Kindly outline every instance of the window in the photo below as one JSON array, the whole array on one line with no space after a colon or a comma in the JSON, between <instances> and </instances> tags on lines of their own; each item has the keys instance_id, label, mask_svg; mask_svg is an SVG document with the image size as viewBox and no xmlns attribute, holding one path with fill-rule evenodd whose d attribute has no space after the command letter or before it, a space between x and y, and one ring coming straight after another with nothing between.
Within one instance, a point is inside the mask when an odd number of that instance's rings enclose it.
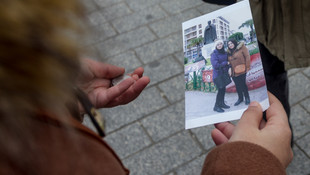
<instances>
[{"instance_id":1,"label":"window","mask_svg":"<svg viewBox=\"0 0 310 175\"><path fill-rule=\"evenodd\" d=\"M203 25L199 24L199 28L202 28L202 26Z\"/></svg>"},{"instance_id":2,"label":"window","mask_svg":"<svg viewBox=\"0 0 310 175\"><path fill-rule=\"evenodd\" d=\"M202 34L202 30L199 30L199 34Z\"/></svg>"}]
</instances>

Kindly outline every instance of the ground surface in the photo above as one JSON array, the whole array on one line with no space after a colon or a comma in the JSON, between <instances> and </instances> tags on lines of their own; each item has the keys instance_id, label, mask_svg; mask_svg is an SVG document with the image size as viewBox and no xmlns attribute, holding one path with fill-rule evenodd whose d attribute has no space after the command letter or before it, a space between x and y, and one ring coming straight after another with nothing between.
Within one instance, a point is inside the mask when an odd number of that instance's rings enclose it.
<instances>
[{"instance_id":1,"label":"ground surface","mask_svg":"<svg viewBox=\"0 0 310 175\"><path fill-rule=\"evenodd\" d=\"M84 0L88 10L87 14L93 28L98 30L96 32L90 31L93 37L86 42L85 46L93 51L87 55L95 59L126 67L127 71L143 65L146 74L151 78L151 83L138 99L130 104L110 109L101 110L106 120L106 129L107 135L105 139L116 151L124 163L130 170L132 175L196 175L200 174L201 166L206 155L214 146L210 136L211 126L188 130L184 130L184 97L182 41L181 23L187 20L215 10L221 7L204 3L200 0ZM303 175L310 174L310 92L310 68L289 70L291 115L291 121L295 135L294 139L294 159L286 171L291 175Z\"/></svg>"}]
</instances>

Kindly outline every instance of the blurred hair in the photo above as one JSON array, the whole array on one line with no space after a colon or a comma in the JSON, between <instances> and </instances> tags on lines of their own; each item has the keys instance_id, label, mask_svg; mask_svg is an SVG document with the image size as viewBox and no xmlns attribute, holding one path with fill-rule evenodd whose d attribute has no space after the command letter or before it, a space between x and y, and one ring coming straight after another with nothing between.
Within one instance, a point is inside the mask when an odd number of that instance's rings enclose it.
<instances>
[{"instance_id":1,"label":"blurred hair","mask_svg":"<svg viewBox=\"0 0 310 175\"><path fill-rule=\"evenodd\" d=\"M0 32L0 113L1 117L18 117L32 115L41 111L48 113L62 114L67 110L65 105L74 102L73 95L73 89L76 77L79 71L79 46L77 40L78 36L83 33L79 24L79 20L83 15L83 7L75 0L0 0L0 19L1 23Z\"/></svg>"}]
</instances>

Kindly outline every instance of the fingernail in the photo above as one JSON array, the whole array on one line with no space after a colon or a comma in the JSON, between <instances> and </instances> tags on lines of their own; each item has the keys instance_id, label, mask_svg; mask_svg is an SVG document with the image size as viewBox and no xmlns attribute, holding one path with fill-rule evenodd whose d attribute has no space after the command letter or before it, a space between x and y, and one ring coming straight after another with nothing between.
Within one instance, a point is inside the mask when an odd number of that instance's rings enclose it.
<instances>
[{"instance_id":1,"label":"fingernail","mask_svg":"<svg viewBox=\"0 0 310 175\"><path fill-rule=\"evenodd\" d=\"M259 105L259 103L255 101L252 102L248 105L254 107L260 106Z\"/></svg>"}]
</instances>

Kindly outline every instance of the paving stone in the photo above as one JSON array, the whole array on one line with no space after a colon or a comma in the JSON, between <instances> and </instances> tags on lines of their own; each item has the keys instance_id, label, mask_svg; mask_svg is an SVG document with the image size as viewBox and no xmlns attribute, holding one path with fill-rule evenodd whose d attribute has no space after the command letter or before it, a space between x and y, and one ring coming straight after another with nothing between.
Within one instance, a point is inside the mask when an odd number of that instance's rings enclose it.
<instances>
[{"instance_id":1,"label":"paving stone","mask_svg":"<svg viewBox=\"0 0 310 175\"><path fill-rule=\"evenodd\" d=\"M191 129L192 133L193 133L197 136L196 137L203 146L205 150L208 150L215 146L214 142L213 141L211 136L211 132L214 128L214 126L213 125L209 125L207 126Z\"/></svg>"},{"instance_id":2,"label":"paving stone","mask_svg":"<svg viewBox=\"0 0 310 175\"><path fill-rule=\"evenodd\" d=\"M297 105L291 108L291 112L290 121L292 125L294 137L294 140L296 140L308 132L310 132L310 116L308 112L303 109L300 105Z\"/></svg>"},{"instance_id":3,"label":"paving stone","mask_svg":"<svg viewBox=\"0 0 310 175\"><path fill-rule=\"evenodd\" d=\"M183 12L185 13L180 13L176 15L170 17L163 20L161 20L152 24L150 24L151 29L161 38L170 34L178 31L182 31L182 22L184 22L195 17L197 17L201 15L197 10L193 9L191 10ZM182 35L180 37L182 40ZM180 42L181 44L183 43L181 42Z\"/></svg>"},{"instance_id":4,"label":"paving stone","mask_svg":"<svg viewBox=\"0 0 310 175\"><path fill-rule=\"evenodd\" d=\"M200 156L189 163L177 169L177 175L200 175L201 173L203 164L207 154L203 154L205 155Z\"/></svg>"},{"instance_id":5,"label":"paving stone","mask_svg":"<svg viewBox=\"0 0 310 175\"><path fill-rule=\"evenodd\" d=\"M289 77L289 99L290 105L293 105L306 97L310 95L310 90L309 92L310 84L310 80L301 73L298 73L294 75Z\"/></svg>"},{"instance_id":6,"label":"paving stone","mask_svg":"<svg viewBox=\"0 0 310 175\"><path fill-rule=\"evenodd\" d=\"M203 15L214 11L220 9L227 6L222 5L219 5L207 3L204 3L198 7L197 8L198 11Z\"/></svg>"},{"instance_id":7,"label":"paving stone","mask_svg":"<svg viewBox=\"0 0 310 175\"><path fill-rule=\"evenodd\" d=\"M102 57L109 57L113 56L130 49L134 48L151 41L155 39L156 38L148 28L144 27L142 27L130 32L122 34L110 39L96 45L97 49L99 50Z\"/></svg>"},{"instance_id":8,"label":"paving stone","mask_svg":"<svg viewBox=\"0 0 310 175\"><path fill-rule=\"evenodd\" d=\"M310 146L310 133L307 134L307 135L298 140L297 139L297 143L306 154L310 157L310 148L309 150Z\"/></svg>"},{"instance_id":9,"label":"paving stone","mask_svg":"<svg viewBox=\"0 0 310 175\"><path fill-rule=\"evenodd\" d=\"M108 133L113 131L129 123L139 119L142 117L162 108L167 105L167 102L160 95L160 93L155 86L151 88L145 89L140 95L139 97L132 102L126 105L110 108L101 109L100 111L103 116L104 116L106 124L106 132Z\"/></svg>"},{"instance_id":10,"label":"paving stone","mask_svg":"<svg viewBox=\"0 0 310 175\"><path fill-rule=\"evenodd\" d=\"M118 3L120 4L116 4L112 6L107 7L102 10L101 11L101 12L106 19L110 21L110 20L127 15L128 15L132 12L131 11L125 3Z\"/></svg>"},{"instance_id":11,"label":"paving stone","mask_svg":"<svg viewBox=\"0 0 310 175\"><path fill-rule=\"evenodd\" d=\"M151 80L150 85L152 85L164 80L170 77L178 74L182 72L183 72L183 67L179 65L179 63L172 57L170 56L163 59L157 60L150 63L144 67L145 73L143 74L149 76Z\"/></svg>"},{"instance_id":12,"label":"paving stone","mask_svg":"<svg viewBox=\"0 0 310 175\"><path fill-rule=\"evenodd\" d=\"M100 7L106 7L116 4L120 2L122 2L122 0L94 0L96 4Z\"/></svg>"},{"instance_id":13,"label":"paving stone","mask_svg":"<svg viewBox=\"0 0 310 175\"><path fill-rule=\"evenodd\" d=\"M294 156L293 160L286 170L287 174L288 175L309 175L310 173L310 159L307 157L306 157L304 153L295 146L293 149Z\"/></svg>"},{"instance_id":14,"label":"paving stone","mask_svg":"<svg viewBox=\"0 0 310 175\"><path fill-rule=\"evenodd\" d=\"M102 23L104 24L100 24L95 27L93 27L92 32L88 34L88 40L86 42L87 45L98 43L98 42L106 40L106 39L116 35L116 33L112 26L108 23Z\"/></svg>"},{"instance_id":15,"label":"paving stone","mask_svg":"<svg viewBox=\"0 0 310 175\"><path fill-rule=\"evenodd\" d=\"M203 1L199 0L190 0L192 1L184 0L171 0L163 2L162 1L161 5L165 10L171 14L174 14L179 13L187 9L189 9L196 6L203 4Z\"/></svg>"},{"instance_id":16,"label":"paving stone","mask_svg":"<svg viewBox=\"0 0 310 175\"><path fill-rule=\"evenodd\" d=\"M109 59L106 62L110 64L116 65L122 67L124 67L126 71L126 73L130 73L136 68L142 65L142 64L138 59L135 54L134 51L127 51L126 53L120 54Z\"/></svg>"},{"instance_id":17,"label":"paving stone","mask_svg":"<svg viewBox=\"0 0 310 175\"><path fill-rule=\"evenodd\" d=\"M116 152L117 154L121 159L134 153L150 145L151 141L138 123L134 123L134 124L128 126L118 131L106 136L105 139L109 144Z\"/></svg>"},{"instance_id":18,"label":"paving stone","mask_svg":"<svg viewBox=\"0 0 310 175\"><path fill-rule=\"evenodd\" d=\"M306 99L300 103L305 109L307 109L308 112L310 112L310 98L308 98Z\"/></svg>"},{"instance_id":19,"label":"paving stone","mask_svg":"<svg viewBox=\"0 0 310 175\"><path fill-rule=\"evenodd\" d=\"M188 132L182 132L168 139L138 153L124 160L123 161L126 167L128 167L132 174L137 175L154 175L163 174L168 172L174 168L198 156L202 152L192 139Z\"/></svg>"},{"instance_id":20,"label":"paving stone","mask_svg":"<svg viewBox=\"0 0 310 175\"><path fill-rule=\"evenodd\" d=\"M166 97L168 98L169 102L173 103L179 100L184 99L185 93L185 86L184 77L183 73L178 76L174 78L164 82L160 84L159 83L159 88L163 91Z\"/></svg>"},{"instance_id":21,"label":"paving stone","mask_svg":"<svg viewBox=\"0 0 310 175\"><path fill-rule=\"evenodd\" d=\"M160 58L167 56L174 53L182 48L182 37L181 33L177 33L166 38L161 39L148 44L147 44L135 49L135 50L137 54L145 64L159 59Z\"/></svg>"},{"instance_id":22,"label":"paving stone","mask_svg":"<svg viewBox=\"0 0 310 175\"><path fill-rule=\"evenodd\" d=\"M184 130L185 127L184 122L184 101L183 101L164 109L149 116L141 121L142 124L145 128L154 141L157 142L162 139L167 137L179 131Z\"/></svg>"},{"instance_id":23,"label":"paving stone","mask_svg":"<svg viewBox=\"0 0 310 175\"><path fill-rule=\"evenodd\" d=\"M137 11L145 9L149 7L155 6L156 5L163 1L166 1L164 0L126 0L126 1L130 8L134 10L135 11Z\"/></svg>"},{"instance_id":24,"label":"paving stone","mask_svg":"<svg viewBox=\"0 0 310 175\"><path fill-rule=\"evenodd\" d=\"M305 73L306 75L306 76L310 78L310 67L306 68L303 70L304 75Z\"/></svg>"},{"instance_id":25,"label":"paving stone","mask_svg":"<svg viewBox=\"0 0 310 175\"><path fill-rule=\"evenodd\" d=\"M87 15L87 19L88 18L91 25L95 26L103 23L107 21L106 19L100 12L96 11L94 12L93 12Z\"/></svg>"},{"instance_id":26,"label":"paving stone","mask_svg":"<svg viewBox=\"0 0 310 175\"><path fill-rule=\"evenodd\" d=\"M139 11L130 15L124 16L126 17L116 19L112 21L113 26L121 33L138 27L139 26L147 24L153 22L166 16L166 13L157 5L155 6L146 8L146 9Z\"/></svg>"},{"instance_id":27,"label":"paving stone","mask_svg":"<svg viewBox=\"0 0 310 175\"><path fill-rule=\"evenodd\" d=\"M287 75L290 76L300 71L300 68L292 68L294 69L290 69L287 71Z\"/></svg>"}]
</instances>

